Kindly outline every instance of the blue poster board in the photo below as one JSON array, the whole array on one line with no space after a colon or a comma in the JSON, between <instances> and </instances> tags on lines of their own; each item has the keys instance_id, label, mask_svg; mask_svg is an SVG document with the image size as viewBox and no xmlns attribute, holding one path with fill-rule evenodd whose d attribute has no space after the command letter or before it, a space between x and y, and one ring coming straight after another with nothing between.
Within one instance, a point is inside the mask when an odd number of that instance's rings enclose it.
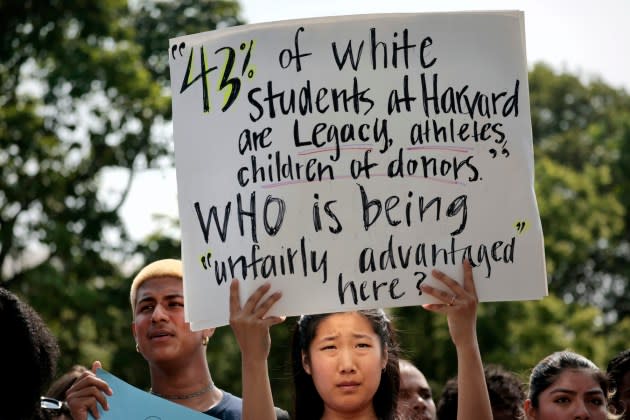
<instances>
[{"instance_id":1,"label":"blue poster board","mask_svg":"<svg viewBox=\"0 0 630 420\"><path fill-rule=\"evenodd\" d=\"M107 397L109 405L109 410L105 411L99 404L99 412L101 420L182 420L180 419L192 420L196 419L201 420L216 419L216 418L188 408L171 402L141 390L128 384L105 370L99 369L97 372L97 376L107 382L113 391L113 395Z\"/></svg>"}]
</instances>

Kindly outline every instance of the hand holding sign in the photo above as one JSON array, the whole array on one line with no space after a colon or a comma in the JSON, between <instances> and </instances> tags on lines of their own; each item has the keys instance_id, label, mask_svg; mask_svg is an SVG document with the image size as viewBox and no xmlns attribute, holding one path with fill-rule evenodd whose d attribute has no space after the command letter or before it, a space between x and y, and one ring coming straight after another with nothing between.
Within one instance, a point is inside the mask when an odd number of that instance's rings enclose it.
<instances>
[{"instance_id":1,"label":"hand holding sign","mask_svg":"<svg viewBox=\"0 0 630 420\"><path fill-rule=\"evenodd\" d=\"M177 52L170 56L176 156L187 318L195 329L228 324L229 280L240 278L242 302L262 283L269 282L285 296L269 313L290 315L428 303L432 297L417 292L417 284L437 284L430 274L434 267L456 279L463 260L472 262L480 300L537 299L547 294L541 227L533 187L533 157L522 12L480 12L352 16L261 24L192 35L170 40Z\"/></svg>"}]
</instances>

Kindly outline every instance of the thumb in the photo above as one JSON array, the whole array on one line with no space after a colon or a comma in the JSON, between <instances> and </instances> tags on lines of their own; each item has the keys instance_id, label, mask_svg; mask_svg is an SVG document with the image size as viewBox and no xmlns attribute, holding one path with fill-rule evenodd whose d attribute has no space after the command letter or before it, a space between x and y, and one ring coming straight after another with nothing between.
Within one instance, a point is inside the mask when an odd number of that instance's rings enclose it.
<instances>
[{"instance_id":1,"label":"thumb","mask_svg":"<svg viewBox=\"0 0 630 420\"><path fill-rule=\"evenodd\" d=\"M92 365L92 372L96 374L97 370L102 368L101 362L99 361L94 361Z\"/></svg>"},{"instance_id":2,"label":"thumb","mask_svg":"<svg viewBox=\"0 0 630 420\"><path fill-rule=\"evenodd\" d=\"M281 323L285 321L286 320L286 316L271 316L264 319L265 324L266 322L267 327L270 327Z\"/></svg>"}]
</instances>

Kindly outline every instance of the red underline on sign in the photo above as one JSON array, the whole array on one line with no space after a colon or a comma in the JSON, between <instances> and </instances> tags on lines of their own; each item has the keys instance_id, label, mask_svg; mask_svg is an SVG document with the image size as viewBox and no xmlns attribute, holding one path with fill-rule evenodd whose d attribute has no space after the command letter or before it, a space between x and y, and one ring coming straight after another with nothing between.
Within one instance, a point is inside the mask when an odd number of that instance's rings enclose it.
<instances>
[{"instance_id":1,"label":"red underline on sign","mask_svg":"<svg viewBox=\"0 0 630 420\"><path fill-rule=\"evenodd\" d=\"M286 181L263 185L262 188L267 189L275 188L284 186L291 185L306 183L314 183L319 181L297 180ZM417 176L413 175L403 177L406 178L410 178L421 179L440 183L444 183L452 185L460 185L464 186L468 184L463 182L446 180L437 178ZM400 179L399 177L393 178L390 177L386 174L372 174L369 178L382 177L387 177L391 179ZM338 176L332 181L353 178L349 175L344 175L342 176ZM322 181L331 181L331 178L323 178Z\"/></svg>"},{"instance_id":2,"label":"red underline on sign","mask_svg":"<svg viewBox=\"0 0 630 420\"><path fill-rule=\"evenodd\" d=\"M310 150L298 153L299 156L303 156L330 151L334 151L337 150L336 147L328 147L330 148L326 148ZM339 149L342 150L371 150L374 148L370 146L340 146Z\"/></svg>"},{"instance_id":3,"label":"red underline on sign","mask_svg":"<svg viewBox=\"0 0 630 420\"><path fill-rule=\"evenodd\" d=\"M416 146L414 147L408 147L407 150L423 150L421 149L430 150L437 150L452 151L457 152L468 153L473 150L475 149L471 147L459 147L437 146Z\"/></svg>"}]
</instances>

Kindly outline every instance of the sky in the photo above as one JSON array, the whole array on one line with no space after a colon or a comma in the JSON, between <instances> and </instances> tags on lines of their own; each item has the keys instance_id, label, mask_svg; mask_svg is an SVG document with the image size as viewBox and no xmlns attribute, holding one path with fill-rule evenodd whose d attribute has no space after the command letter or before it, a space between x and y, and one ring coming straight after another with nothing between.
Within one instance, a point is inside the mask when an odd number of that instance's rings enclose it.
<instances>
[{"instance_id":1,"label":"sky","mask_svg":"<svg viewBox=\"0 0 630 420\"><path fill-rule=\"evenodd\" d=\"M598 77L610 85L630 92L630 39L630 0L478 0L474 1L454 0L318 0L314 1L292 0L240 0L242 16L247 23L254 23L313 17L375 13L416 13L446 11L491 10L524 10L528 64L543 61L559 71L566 71L580 76L586 81ZM177 217L177 189L174 169L163 169L146 171L137 175L127 199L120 211L132 237L139 240L152 232L159 225L154 216L164 214ZM106 184L118 183L113 176Z\"/></svg>"}]
</instances>

